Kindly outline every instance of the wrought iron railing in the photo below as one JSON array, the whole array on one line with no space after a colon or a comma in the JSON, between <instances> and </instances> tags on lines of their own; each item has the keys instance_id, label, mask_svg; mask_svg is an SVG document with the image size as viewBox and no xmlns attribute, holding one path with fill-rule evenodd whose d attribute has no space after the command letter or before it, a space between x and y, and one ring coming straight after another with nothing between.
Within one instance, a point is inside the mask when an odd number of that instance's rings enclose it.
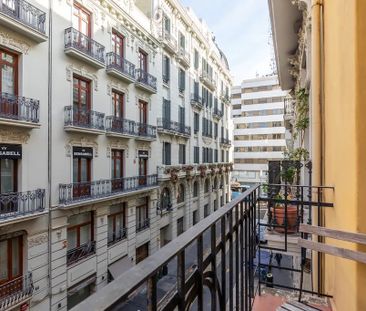
<instances>
[{"instance_id":1,"label":"wrought iron railing","mask_svg":"<svg viewBox=\"0 0 366 311\"><path fill-rule=\"evenodd\" d=\"M111 132L130 135L138 135L136 122L131 120L119 118L114 116L107 116L106 119L106 131Z\"/></svg>"},{"instance_id":2,"label":"wrought iron railing","mask_svg":"<svg viewBox=\"0 0 366 311\"><path fill-rule=\"evenodd\" d=\"M169 120L170 119L158 118L157 122L157 126L158 130L166 130L177 134L181 134L186 136L190 136L191 134L191 128L190 126L186 126L185 124Z\"/></svg>"},{"instance_id":3,"label":"wrought iron railing","mask_svg":"<svg viewBox=\"0 0 366 311\"><path fill-rule=\"evenodd\" d=\"M45 189L38 189L33 191L19 192L6 193L0 194L0 221L16 217L23 216L34 213L41 212L45 210Z\"/></svg>"},{"instance_id":4,"label":"wrought iron railing","mask_svg":"<svg viewBox=\"0 0 366 311\"><path fill-rule=\"evenodd\" d=\"M46 32L45 24L46 18L46 13L24 0L4 0L0 2L0 12L6 15L35 30L43 34L47 33Z\"/></svg>"},{"instance_id":5,"label":"wrought iron railing","mask_svg":"<svg viewBox=\"0 0 366 311\"><path fill-rule=\"evenodd\" d=\"M134 191L149 187L157 186L157 174L152 175L140 176L113 179L107 179L85 182L79 182L67 184L59 184L59 200L60 204L69 204L75 202L86 200L102 198L108 197L120 193Z\"/></svg>"},{"instance_id":6,"label":"wrought iron railing","mask_svg":"<svg viewBox=\"0 0 366 311\"><path fill-rule=\"evenodd\" d=\"M136 72L137 77L137 81L149 87L150 87L156 91L157 89L157 81L156 77L141 69L137 69Z\"/></svg>"},{"instance_id":7,"label":"wrought iron railing","mask_svg":"<svg viewBox=\"0 0 366 311\"><path fill-rule=\"evenodd\" d=\"M215 88L216 87L216 83L213 79L211 75L207 72L203 70L200 77L202 80L203 81L212 88Z\"/></svg>"},{"instance_id":8,"label":"wrought iron railing","mask_svg":"<svg viewBox=\"0 0 366 311\"><path fill-rule=\"evenodd\" d=\"M175 37L169 32L164 29L162 31L161 39L165 40L173 49L177 49L177 41Z\"/></svg>"},{"instance_id":9,"label":"wrought iron railing","mask_svg":"<svg viewBox=\"0 0 366 311\"><path fill-rule=\"evenodd\" d=\"M285 119L290 119L294 117L295 115L295 101L291 98L285 98L284 101L284 115Z\"/></svg>"},{"instance_id":10,"label":"wrought iron railing","mask_svg":"<svg viewBox=\"0 0 366 311\"><path fill-rule=\"evenodd\" d=\"M154 139L155 137L156 139L156 127L145 123L136 122L138 136L140 136Z\"/></svg>"},{"instance_id":11,"label":"wrought iron railing","mask_svg":"<svg viewBox=\"0 0 366 311\"><path fill-rule=\"evenodd\" d=\"M216 107L214 107L213 111L213 115L218 118L222 118L223 116L223 112Z\"/></svg>"},{"instance_id":12,"label":"wrought iron railing","mask_svg":"<svg viewBox=\"0 0 366 311\"><path fill-rule=\"evenodd\" d=\"M87 55L93 59L101 63L105 64L105 47L91 38L85 35L79 31L74 28L70 27L70 28L65 29L65 34L64 39L65 49L73 48Z\"/></svg>"},{"instance_id":13,"label":"wrought iron railing","mask_svg":"<svg viewBox=\"0 0 366 311\"><path fill-rule=\"evenodd\" d=\"M13 120L17 120L35 123L39 123L39 100L24 97L10 94L6 93L0 93L0 118L3 118Z\"/></svg>"},{"instance_id":14,"label":"wrought iron railing","mask_svg":"<svg viewBox=\"0 0 366 311\"><path fill-rule=\"evenodd\" d=\"M94 241L89 241L88 243L81 245L81 246L67 251L67 265L71 265L77 262L94 254L95 254L96 248L96 242Z\"/></svg>"},{"instance_id":15,"label":"wrought iron railing","mask_svg":"<svg viewBox=\"0 0 366 311\"><path fill-rule=\"evenodd\" d=\"M11 280L1 284L0 287L0 310L7 310L32 295L34 289L33 285L32 274L29 272L24 275Z\"/></svg>"},{"instance_id":16,"label":"wrought iron railing","mask_svg":"<svg viewBox=\"0 0 366 311\"><path fill-rule=\"evenodd\" d=\"M227 139L229 138L224 138L222 137L220 141L221 144L227 145L231 145L231 140Z\"/></svg>"},{"instance_id":17,"label":"wrought iron railing","mask_svg":"<svg viewBox=\"0 0 366 311\"><path fill-rule=\"evenodd\" d=\"M78 109L71 106L64 106L64 126L70 126L100 130L105 130L104 121L104 113L86 109Z\"/></svg>"},{"instance_id":18,"label":"wrought iron railing","mask_svg":"<svg viewBox=\"0 0 366 311\"><path fill-rule=\"evenodd\" d=\"M114 244L127 238L127 228L122 228L117 231L118 232L113 232L112 234L108 236L108 246L114 245Z\"/></svg>"},{"instance_id":19,"label":"wrought iron railing","mask_svg":"<svg viewBox=\"0 0 366 311\"><path fill-rule=\"evenodd\" d=\"M190 56L188 52L182 47L179 48L178 56L180 59L184 59L187 63L188 65L190 62Z\"/></svg>"},{"instance_id":20,"label":"wrought iron railing","mask_svg":"<svg viewBox=\"0 0 366 311\"><path fill-rule=\"evenodd\" d=\"M252 305L255 294L255 270L254 261L258 239L256 223L257 213L257 198L259 190L258 186L254 186L180 235L176 239L148 257L99 291L76 306L73 311L96 309L100 310L113 309L124 309L126 302L130 307L136 306L145 310L189 310L193 303L198 310L252 310ZM170 272L168 290L164 277L161 272L171 268L176 274L175 278ZM203 294L207 289L209 294Z\"/></svg>"},{"instance_id":21,"label":"wrought iron railing","mask_svg":"<svg viewBox=\"0 0 366 311\"><path fill-rule=\"evenodd\" d=\"M113 52L110 52L106 54L107 66L107 70L110 69L115 69L120 72L128 76L132 79L135 79L135 65L124 58L120 56Z\"/></svg>"},{"instance_id":22,"label":"wrought iron railing","mask_svg":"<svg viewBox=\"0 0 366 311\"><path fill-rule=\"evenodd\" d=\"M197 94L193 94L195 93L191 94L191 104L193 104L202 109L203 107L203 101L202 97Z\"/></svg>"},{"instance_id":23,"label":"wrought iron railing","mask_svg":"<svg viewBox=\"0 0 366 311\"><path fill-rule=\"evenodd\" d=\"M139 232L144 230L150 227L150 220L149 218L145 218L145 219L138 221L137 220L136 227L136 232Z\"/></svg>"}]
</instances>

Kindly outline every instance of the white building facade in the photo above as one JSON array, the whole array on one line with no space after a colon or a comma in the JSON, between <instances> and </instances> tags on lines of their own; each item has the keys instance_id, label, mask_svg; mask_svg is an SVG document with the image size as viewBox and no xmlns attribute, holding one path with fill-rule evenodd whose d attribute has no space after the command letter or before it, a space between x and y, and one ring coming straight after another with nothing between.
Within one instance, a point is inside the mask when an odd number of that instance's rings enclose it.
<instances>
[{"instance_id":1,"label":"white building facade","mask_svg":"<svg viewBox=\"0 0 366 311\"><path fill-rule=\"evenodd\" d=\"M252 79L244 80L240 86L233 87L232 92L232 115L234 126L233 134L234 136L234 171L232 177L243 185L248 186L260 182L267 182L268 174L268 161L283 159L286 148L284 117L284 103L287 93L279 87L277 76L266 76Z\"/></svg>"},{"instance_id":2,"label":"white building facade","mask_svg":"<svg viewBox=\"0 0 366 311\"><path fill-rule=\"evenodd\" d=\"M27 2L17 0L0 7L0 42L2 69L0 112L0 310L67 310L149 255L230 200L230 110L231 77L226 58L216 45L207 26L175 0L159 1L50 1L34 0Z\"/></svg>"}]
</instances>

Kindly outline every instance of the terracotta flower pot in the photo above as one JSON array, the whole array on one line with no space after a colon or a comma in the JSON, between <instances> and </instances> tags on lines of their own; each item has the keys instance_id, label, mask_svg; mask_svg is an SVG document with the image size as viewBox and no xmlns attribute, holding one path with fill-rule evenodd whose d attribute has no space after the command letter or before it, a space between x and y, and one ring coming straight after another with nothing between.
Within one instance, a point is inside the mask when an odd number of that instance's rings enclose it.
<instances>
[{"instance_id":1,"label":"terracotta flower pot","mask_svg":"<svg viewBox=\"0 0 366 311\"><path fill-rule=\"evenodd\" d=\"M297 213L297 208L296 206L288 205L287 208L287 233L296 233L297 231L297 220L298 216ZM283 206L276 206L275 208L271 208L272 217L272 221L277 225L281 225L284 226L285 222L285 207ZM281 233L285 233L285 228L277 227L273 229L277 232Z\"/></svg>"}]
</instances>

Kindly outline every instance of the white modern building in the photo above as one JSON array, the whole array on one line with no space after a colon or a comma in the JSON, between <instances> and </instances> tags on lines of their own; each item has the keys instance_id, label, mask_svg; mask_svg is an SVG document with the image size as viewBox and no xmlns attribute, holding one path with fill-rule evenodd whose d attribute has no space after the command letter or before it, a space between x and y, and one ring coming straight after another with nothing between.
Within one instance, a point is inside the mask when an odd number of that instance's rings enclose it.
<instances>
[{"instance_id":1,"label":"white modern building","mask_svg":"<svg viewBox=\"0 0 366 311\"><path fill-rule=\"evenodd\" d=\"M257 78L245 80L238 86L232 87L232 115L234 126L233 134L234 136L234 171L231 177L245 186L249 186L254 183L267 181L268 169L268 161L283 159L286 148L284 117L284 103L287 93L280 88L277 76L266 76Z\"/></svg>"},{"instance_id":2,"label":"white modern building","mask_svg":"<svg viewBox=\"0 0 366 311\"><path fill-rule=\"evenodd\" d=\"M230 200L229 180L232 167L230 163L230 102L231 76L225 56L215 43L211 32L203 22L176 0L124 0L76 1L15 0L3 2L0 8L0 48L1 52L0 121L0 310L67 310L170 241Z\"/></svg>"}]
</instances>

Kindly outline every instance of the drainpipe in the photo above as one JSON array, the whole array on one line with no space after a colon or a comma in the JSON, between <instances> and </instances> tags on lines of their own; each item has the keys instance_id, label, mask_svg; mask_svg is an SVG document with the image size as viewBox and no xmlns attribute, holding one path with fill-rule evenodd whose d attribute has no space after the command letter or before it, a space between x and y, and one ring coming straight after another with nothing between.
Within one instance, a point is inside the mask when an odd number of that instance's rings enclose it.
<instances>
[{"instance_id":1,"label":"drainpipe","mask_svg":"<svg viewBox=\"0 0 366 311\"><path fill-rule=\"evenodd\" d=\"M311 0L311 17L312 21L311 42L311 105L310 109L311 113L311 156L313 164L313 184L319 186L324 184L324 151L325 153L324 138L324 53L323 4L323 0ZM317 291L322 292L323 288L323 256L319 253L315 253L313 258L315 259L313 264L314 272L317 281L315 285ZM313 220L315 225L324 226L323 214L319 207L314 211ZM318 242L322 241L318 237Z\"/></svg>"},{"instance_id":2,"label":"drainpipe","mask_svg":"<svg viewBox=\"0 0 366 311\"><path fill-rule=\"evenodd\" d=\"M47 186L48 198L48 266L49 300L49 310L53 309L52 308L52 277L51 256L52 254L51 249L52 243L51 239L52 233L51 212L52 196L51 198L52 186L52 29L53 7L53 0L49 0L49 25L48 48L48 111L48 153L48 178Z\"/></svg>"}]
</instances>

